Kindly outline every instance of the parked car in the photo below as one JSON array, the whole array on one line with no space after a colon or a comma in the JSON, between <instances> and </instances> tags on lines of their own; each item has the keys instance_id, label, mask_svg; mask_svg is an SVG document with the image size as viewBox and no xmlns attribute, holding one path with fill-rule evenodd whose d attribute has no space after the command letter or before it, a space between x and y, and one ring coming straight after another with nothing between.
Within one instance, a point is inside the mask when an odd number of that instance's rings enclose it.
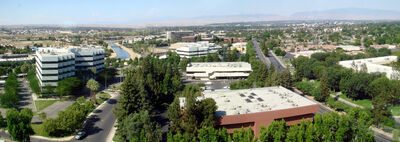
<instances>
[{"instance_id":1,"label":"parked car","mask_svg":"<svg viewBox=\"0 0 400 142\"><path fill-rule=\"evenodd\" d=\"M78 140L79 140L83 139L86 135L86 132L82 131L79 131L75 136L74 138Z\"/></svg>"}]
</instances>

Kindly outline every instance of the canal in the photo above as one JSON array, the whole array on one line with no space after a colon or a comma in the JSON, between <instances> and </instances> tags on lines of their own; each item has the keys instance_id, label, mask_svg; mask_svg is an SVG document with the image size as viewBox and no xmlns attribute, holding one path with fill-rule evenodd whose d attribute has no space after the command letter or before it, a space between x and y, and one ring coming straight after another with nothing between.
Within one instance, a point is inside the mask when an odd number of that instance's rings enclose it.
<instances>
[{"instance_id":1,"label":"canal","mask_svg":"<svg viewBox=\"0 0 400 142\"><path fill-rule=\"evenodd\" d=\"M125 60L123 59L129 59L130 57L129 53L124 50L118 46L116 45L112 42L110 42L109 45L110 46L113 48L117 55L117 59L118 58Z\"/></svg>"}]
</instances>

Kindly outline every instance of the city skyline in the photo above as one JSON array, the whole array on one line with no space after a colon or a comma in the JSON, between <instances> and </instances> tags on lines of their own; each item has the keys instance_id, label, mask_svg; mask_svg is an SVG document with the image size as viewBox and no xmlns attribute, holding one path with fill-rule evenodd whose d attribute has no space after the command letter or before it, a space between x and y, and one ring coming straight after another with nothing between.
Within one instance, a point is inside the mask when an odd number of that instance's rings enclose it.
<instances>
[{"instance_id":1,"label":"city skyline","mask_svg":"<svg viewBox=\"0 0 400 142\"><path fill-rule=\"evenodd\" d=\"M372 10L391 11L398 12L397 7L400 3L400 1L392 0L377 1L371 0L358 0L352 1L340 0L336 1L316 0L310 0L296 1L292 0L276 1L269 1L253 0L249 1L229 0L223 0L213 1L209 0L195 1L188 2L183 0L163 1L154 0L150 1L132 1L120 0L116 2L103 0L97 1L90 0L80 1L73 0L69 1L53 1L43 0L33 1L19 0L15 1L5 0L0 3L0 25L38 24L63 24L67 25L82 24L153 24L169 22L173 22L178 23L183 20L190 19L199 19L203 20L217 17L232 16L254 15L273 16L290 16L299 12L324 11L333 9L354 8L370 9Z\"/></svg>"}]
</instances>

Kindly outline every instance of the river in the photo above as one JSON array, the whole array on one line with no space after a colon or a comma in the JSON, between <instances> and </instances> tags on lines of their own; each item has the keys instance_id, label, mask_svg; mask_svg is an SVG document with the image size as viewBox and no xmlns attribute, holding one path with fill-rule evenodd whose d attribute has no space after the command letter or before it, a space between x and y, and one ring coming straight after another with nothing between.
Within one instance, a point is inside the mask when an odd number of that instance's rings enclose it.
<instances>
[{"instance_id":1,"label":"river","mask_svg":"<svg viewBox=\"0 0 400 142\"><path fill-rule=\"evenodd\" d=\"M129 59L130 57L129 53L124 50L118 46L117 46L112 42L110 42L109 45L110 46L113 48L117 55L118 56L116 57L124 60L125 59Z\"/></svg>"}]
</instances>

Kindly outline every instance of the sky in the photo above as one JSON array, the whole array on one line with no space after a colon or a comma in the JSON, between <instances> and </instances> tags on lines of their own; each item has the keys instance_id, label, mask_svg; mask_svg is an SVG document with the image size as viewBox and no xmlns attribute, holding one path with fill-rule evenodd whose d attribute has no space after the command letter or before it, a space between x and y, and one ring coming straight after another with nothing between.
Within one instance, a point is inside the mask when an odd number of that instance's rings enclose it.
<instances>
[{"instance_id":1,"label":"sky","mask_svg":"<svg viewBox=\"0 0 400 142\"><path fill-rule=\"evenodd\" d=\"M74 24L139 24L154 23L162 21L169 21L190 18L213 16L265 14L268 14L284 16L288 16L296 12L311 11L319 11L342 8L363 8L400 11L400 0L0 0L0 25L38 24L65 24L69 25Z\"/></svg>"}]
</instances>

